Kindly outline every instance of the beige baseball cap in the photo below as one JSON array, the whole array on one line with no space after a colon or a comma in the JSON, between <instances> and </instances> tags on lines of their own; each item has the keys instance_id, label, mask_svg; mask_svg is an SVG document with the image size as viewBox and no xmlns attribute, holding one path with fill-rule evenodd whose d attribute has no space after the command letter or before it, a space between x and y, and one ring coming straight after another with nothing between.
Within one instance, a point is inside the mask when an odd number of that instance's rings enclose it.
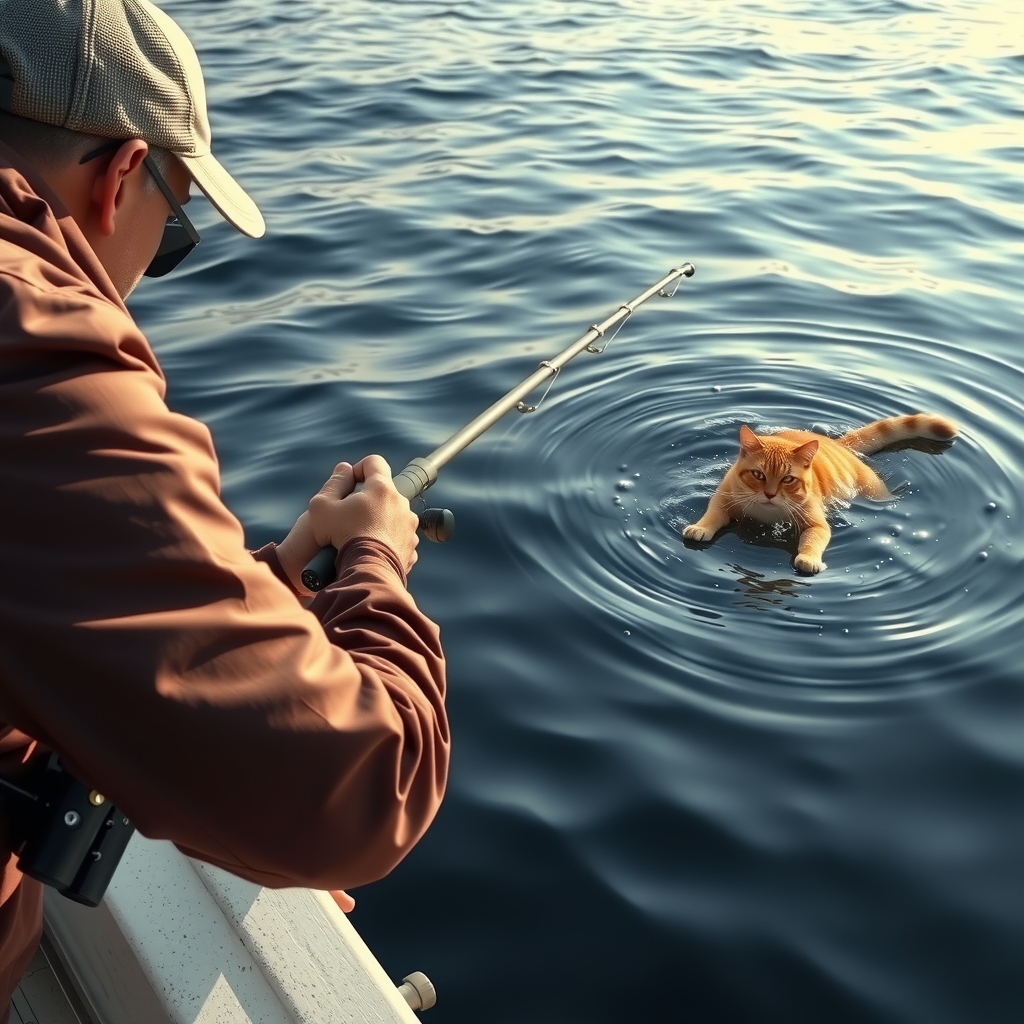
<instances>
[{"instance_id":1,"label":"beige baseball cap","mask_svg":"<svg viewBox=\"0 0 1024 1024\"><path fill-rule=\"evenodd\" d=\"M176 22L147 0L0 0L0 106L18 116L84 133L117 139L137 138L174 153L218 211L240 231L254 238L264 235L265 223L255 203L213 156L203 76L194 48Z\"/></svg>"}]
</instances>

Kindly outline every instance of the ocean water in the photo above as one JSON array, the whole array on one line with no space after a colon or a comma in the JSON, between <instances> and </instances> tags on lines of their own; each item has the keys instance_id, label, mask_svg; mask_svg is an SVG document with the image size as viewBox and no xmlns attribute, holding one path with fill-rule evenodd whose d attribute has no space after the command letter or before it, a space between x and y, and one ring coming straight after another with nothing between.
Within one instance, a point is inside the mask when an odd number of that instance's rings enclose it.
<instances>
[{"instance_id":1,"label":"ocean water","mask_svg":"<svg viewBox=\"0 0 1024 1024\"><path fill-rule=\"evenodd\" d=\"M570 362L536 414L511 414L444 470L429 499L454 510L458 526L449 545L422 545L410 589L441 627L449 660L453 758L448 798L429 834L390 878L358 891L354 922L393 978L423 969L439 989L434 1024L855 1024L992 1024L1024 1020L1024 407L1024 298L1024 8L993 0L771 0L755 3L349 0L165 0L195 43L206 70L216 151L262 206L269 233L258 243L236 236L201 199L192 204L205 241L178 273L140 287L131 303L167 370L170 404L210 424L222 462L225 495L254 544L281 537L337 460L379 451L396 469L433 448L549 357L685 259L698 267L670 301L653 299L629 319L606 353ZM956 419L961 434L944 453L904 449L872 460L899 498L838 509L822 575L796 576L788 538L735 529L700 551L681 543L736 451L739 424L841 431L875 418L922 410Z\"/></svg>"}]
</instances>

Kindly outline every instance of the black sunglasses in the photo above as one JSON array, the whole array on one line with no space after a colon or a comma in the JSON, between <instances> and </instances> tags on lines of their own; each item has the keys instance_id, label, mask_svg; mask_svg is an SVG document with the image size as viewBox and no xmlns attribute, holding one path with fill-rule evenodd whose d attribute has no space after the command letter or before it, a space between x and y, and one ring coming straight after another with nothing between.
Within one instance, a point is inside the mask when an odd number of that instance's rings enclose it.
<instances>
[{"instance_id":1,"label":"black sunglasses","mask_svg":"<svg viewBox=\"0 0 1024 1024\"><path fill-rule=\"evenodd\" d=\"M174 216L168 218L160 245L155 255L143 275L150 277L160 277L171 271L191 252L200 241L200 235L188 218L163 176L159 172L155 161L148 153L142 161L170 206ZM84 164L123 145L125 140L114 140L86 153L78 163Z\"/></svg>"}]
</instances>

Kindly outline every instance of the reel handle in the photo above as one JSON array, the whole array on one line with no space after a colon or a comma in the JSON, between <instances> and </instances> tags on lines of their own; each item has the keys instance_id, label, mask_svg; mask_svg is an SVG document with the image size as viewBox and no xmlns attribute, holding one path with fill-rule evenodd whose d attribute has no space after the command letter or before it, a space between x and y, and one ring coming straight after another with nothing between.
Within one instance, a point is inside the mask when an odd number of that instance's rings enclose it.
<instances>
[{"instance_id":1,"label":"reel handle","mask_svg":"<svg viewBox=\"0 0 1024 1024\"><path fill-rule=\"evenodd\" d=\"M326 546L307 564L301 575L302 584L311 592L318 592L335 579L335 562L338 551L332 546ZM454 531L455 522L453 513L449 509L429 508L420 513L418 530L431 542L442 543L450 539Z\"/></svg>"},{"instance_id":2,"label":"reel handle","mask_svg":"<svg viewBox=\"0 0 1024 1024\"><path fill-rule=\"evenodd\" d=\"M441 508L427 508L420 514L418 529L429 540L436 543L443 543L448 541L454 532L455 522L453 513L449 509Z\"/></svg>"}]
</instances>

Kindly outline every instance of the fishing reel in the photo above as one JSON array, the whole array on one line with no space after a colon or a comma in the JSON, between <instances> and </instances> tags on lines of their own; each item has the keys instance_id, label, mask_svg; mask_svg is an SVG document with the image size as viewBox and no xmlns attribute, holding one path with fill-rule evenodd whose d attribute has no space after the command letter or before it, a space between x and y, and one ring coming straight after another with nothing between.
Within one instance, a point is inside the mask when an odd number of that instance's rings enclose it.
<instances>
[{"instance_id":1,"label":"fishing reel","mask_svg":"<svg viewBox=\"0 0 1024 1024\"><path fill-rule=\"evenodd\" d=\"M427 508L420 514L418 529L430 541L440 543L448 541L454 532L455 521L453 513L449 509L441 508Z\"/></svg>"}]
</instances>

